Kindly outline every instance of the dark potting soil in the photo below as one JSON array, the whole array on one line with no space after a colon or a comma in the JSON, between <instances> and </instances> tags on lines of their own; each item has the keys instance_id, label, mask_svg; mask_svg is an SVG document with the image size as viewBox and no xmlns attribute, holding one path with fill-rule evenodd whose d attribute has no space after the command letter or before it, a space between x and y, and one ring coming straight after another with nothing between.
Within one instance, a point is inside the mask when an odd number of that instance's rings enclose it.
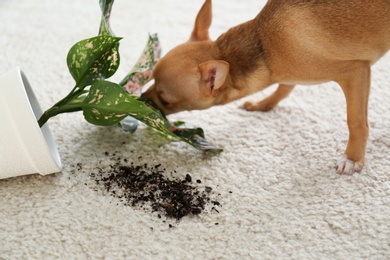
<instances>
[{"instance_id":1,"label":"dark potting soil","mask_svg":"<svg viewBox=\"0 0 390 260\"><path fill-rule=\"evenodd\" d=\"M128 163L126 159L123 160L115 155L105 152L105 156L111 156L114 161L109 167L102 167L97 169L98 173L91 173L90 177L94 180L97 185L101 187L112 196L117 198L126 205L135 208L139 208L156 212L159 218L165 217L179 220L184 217L190 215L200 215L209 204L212 211L219 212L216 207L222 206L215 198L212 188L207 186L198 186L202 182L198 179L193 182L191 175L187 174L184 179L176 178L168 178L169 172L159 164L150 165L146 164L135 165L134 163ZM77 168L82 167L78 163Z\"/></svg>"}]
</instances>

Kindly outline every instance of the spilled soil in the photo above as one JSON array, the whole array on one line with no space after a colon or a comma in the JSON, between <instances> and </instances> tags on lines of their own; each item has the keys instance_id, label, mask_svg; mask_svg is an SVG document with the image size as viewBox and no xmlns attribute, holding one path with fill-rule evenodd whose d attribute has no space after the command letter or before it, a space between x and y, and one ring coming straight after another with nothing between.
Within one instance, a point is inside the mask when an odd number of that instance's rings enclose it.
<instances>
[{"instance_id":1,"label":"spilled soil","mask_svg":"<svg viewBox=\"0 0 390 260\"><path fill-rule=\"evenodd\" d=\"M171 177L179 175L176 171L170 172L163 168L161 164L154 164L152 165L129 162L125 159L118 158L115 153L104 152L104 155L110 158L111 164L107 167L98 167L94 170L90 171L90 177L97 187L105 193L116 198L126 206L153 212L160 218L173 219L179 220L186 216L202 214L207 209L212 211L218 213L221 205L216 199L219 195L214 192L212 188L204 185L201 180L193 178L190 174L186 174L184 178ZM83 165L79 163L73 167L78 171L82 171Z\"/></svg>"}]
</instances>

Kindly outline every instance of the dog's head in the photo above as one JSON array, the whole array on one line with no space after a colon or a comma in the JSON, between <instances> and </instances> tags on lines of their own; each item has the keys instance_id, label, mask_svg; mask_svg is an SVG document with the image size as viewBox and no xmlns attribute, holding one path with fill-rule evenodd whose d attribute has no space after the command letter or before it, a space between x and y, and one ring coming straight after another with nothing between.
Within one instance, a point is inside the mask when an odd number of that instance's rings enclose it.
<instances>
[{"instance_id":1,"label":"dog's head","mask_svg":"<svg viewBox=\"0 0 390 260\"><path fill-rule=\"evenodd\" d=\"M210 40L208 30L211 24L212 16L212 11L211 0L206 0L198 14L196 19L194 28L189 41L174 48L162 58L157 64L153 72L155 81L154 83L142 96L152 99L164 114L166 115L186 110L196 110L208 108L218 103L218 95L229 74L229 65L226 61L218 60L218 50L215 49L214 42Z\"/></svg>"}]
</instances>

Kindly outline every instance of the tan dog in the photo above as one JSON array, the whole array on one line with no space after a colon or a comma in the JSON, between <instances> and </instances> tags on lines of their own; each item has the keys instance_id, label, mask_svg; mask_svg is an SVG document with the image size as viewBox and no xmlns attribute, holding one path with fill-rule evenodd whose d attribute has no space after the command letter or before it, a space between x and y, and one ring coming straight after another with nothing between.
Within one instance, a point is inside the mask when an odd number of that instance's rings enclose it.
<instances>
[{"instance_id":1,"label":"tan dog","mask_svg":"<svg viewBox=\"0 0 390 260\"><path fill-rule=\"evenodd\" d=\"M160 60L154 71L155 83L142 95L152 99L166 115L184 110L205 109L215 105L224 104L261 90L272 84L279 83L278 89L270 96L260 102L247 102L242 106L248 111L266 111L273 108L293 90L294 84L313 84L335 80L341 87L346 97L349 139L346 151L337 164L337 173L342 174L351 174L362 169L365 157L366 144L369 132L367 120L367 111L370 88L370 66L390 49L390 0L269 0L258 16L254 19L230 29L215 41L210 40L208 30L212 19L211 0L206 0L196 19L195 26L189 41L176 47Z\"/></svg>"}]
</instances>

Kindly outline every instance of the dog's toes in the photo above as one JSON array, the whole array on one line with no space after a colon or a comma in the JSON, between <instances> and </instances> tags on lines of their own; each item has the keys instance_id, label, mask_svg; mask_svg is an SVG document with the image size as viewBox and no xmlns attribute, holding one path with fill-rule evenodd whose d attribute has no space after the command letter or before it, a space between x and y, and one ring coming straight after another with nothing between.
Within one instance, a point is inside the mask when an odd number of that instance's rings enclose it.
<instances>
[{"instance_id":1,"label":"dog's toes","mask_svg":"<svg viewBox=\"0 0 390 260\"><path fill-rule=\"evenodd\" d=\"M361 162L355 162L351 160L350 160L344 155L338 160L336 168L337 173L341 175L350 175L356 172L360 172L363 166L363 163Z\"/></svg>"},{"instance_id":2,"label":"dog's toes","mask_svg":"<svg viewBox=\"0 0 390 260\"><path fill-rule=\"evenodd\" d=\"M274 108L275 106L275 105L269 102L265 102L265 100L258 102L251 102L249 101L244 103L241 108L242 108L248 111L261 111L265 112L270 110Z\"/></svg>"},{"instance_id":3,"label":"dog's toes","mask_svg":"<svg viewBox=\"0 0 390 260\"><path fill-rule=\"evenodd\" d=\"M255 109L255 104L252 102L248 102L250 101L246 102L240 107L243 109L249 111L254 111Z\"/></svg>"}]
</instances>

